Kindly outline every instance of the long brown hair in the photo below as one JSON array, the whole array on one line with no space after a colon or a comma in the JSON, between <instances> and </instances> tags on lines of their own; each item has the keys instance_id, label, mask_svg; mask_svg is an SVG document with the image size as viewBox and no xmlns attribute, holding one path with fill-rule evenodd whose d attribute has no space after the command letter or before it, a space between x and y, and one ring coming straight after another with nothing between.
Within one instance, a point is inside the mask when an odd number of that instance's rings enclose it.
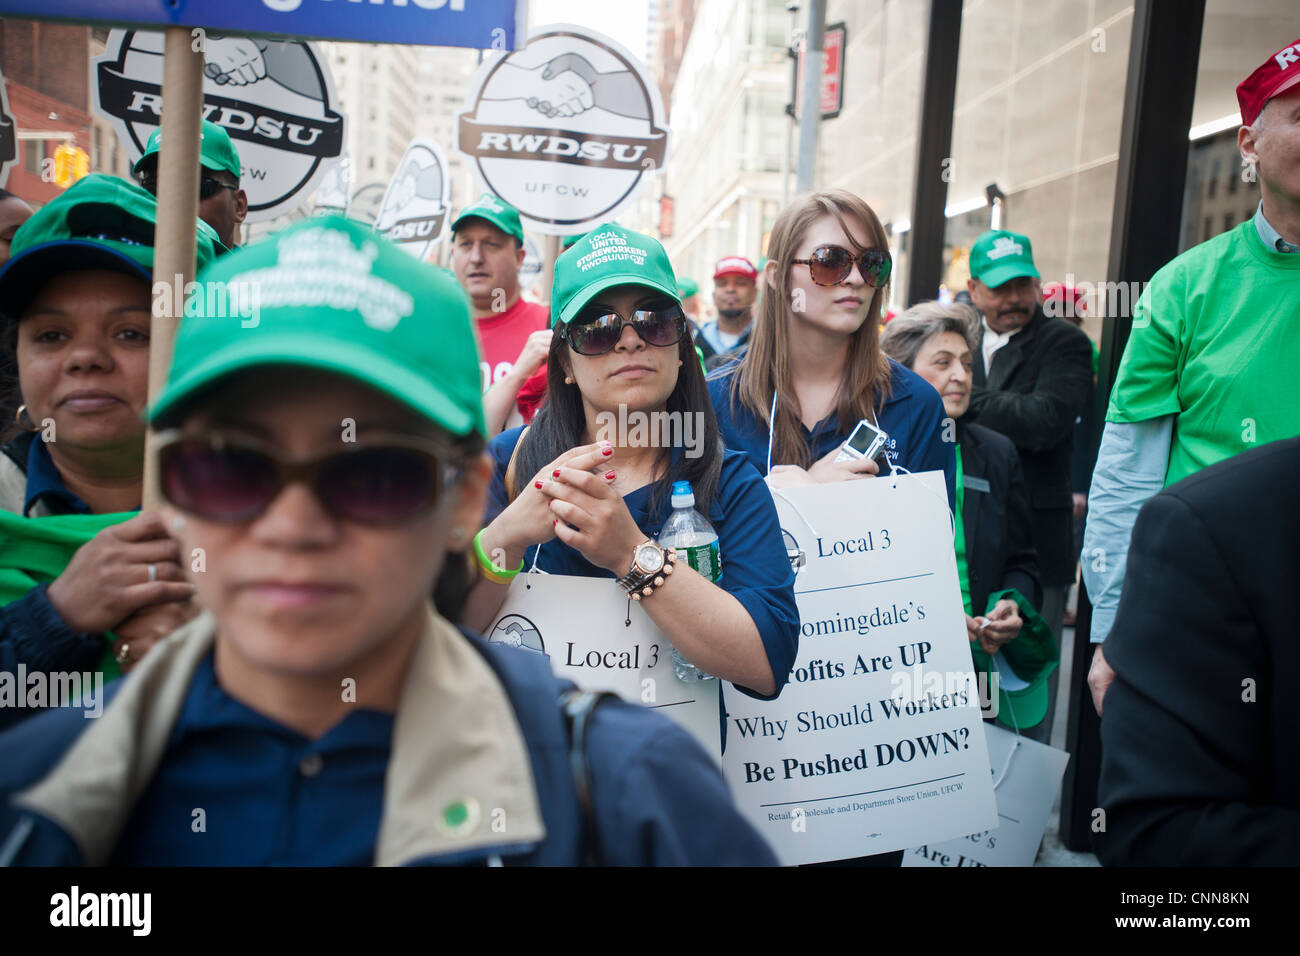
<instances>
[{"instance_id":1,"label":"long brown hair","mask_svg":"<svg viewBox=\"0 0 1300 956\"><path fill-rule=\"evenodd\" d=\"M775 278L764 288L747 352L731 382L730 396L733 406L737 400L760 421L766 422L772 435L772 462L809 467L813 462L812 452L801 432L799 403L795 393L790 356L791 284L792 263L811 223L829 214L835 218L859 254L867 249L888 250L888 240L878 217L865 201L848 191L838 189L812 193L793 202L780 213L770 234L768 260L775 264ZM837 398L838 420L847 431L863 418L875 419L875 413L890 393L890 365L879 344L879 322L888 294L888 283L873 291L866 319L849 340L847 359ZM868 246L859 248L846 220L856 220L867 232ZM778 397L775 421L768 421L774 391Z\"/></svg>"}]
</instances>

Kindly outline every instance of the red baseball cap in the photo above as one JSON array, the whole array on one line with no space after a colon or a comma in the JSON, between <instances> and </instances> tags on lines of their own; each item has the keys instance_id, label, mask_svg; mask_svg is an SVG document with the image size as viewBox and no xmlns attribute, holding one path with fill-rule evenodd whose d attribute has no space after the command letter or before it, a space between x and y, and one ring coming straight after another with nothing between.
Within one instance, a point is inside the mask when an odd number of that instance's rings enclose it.
<instances>
[{"instance_id":1,"label":"red baseball cap","mask_svg":"<svg viewBox=\"0 0 1300 956\"><path fill-rule=\"evenodd\" d=\"M1068 299L1072 299L1078 314L1082 315L1086 310L1086 296L1081 289L1058 282L1051 282L1043 284L1042 295L1044 303L1054 300L1064 304Z\"/></svg>"},{"instance_id":2,"label":"red baseball cap","mask_svg":"<svg viewBox=\"0 0 1300 956\"><path fill-rule=\"evenodd\" d=\"M1271 56L1236 88L1237 96L1244 125L1252 125L1269 99L1300 84L1300 40L1296 40Z\"/></svg>"},{"instance_id":3,"label":"red baseball cap","mask_svg":"<svg viewBox=\"0 0 1300 956\"><path fill-rule=\"evenodd\" d=\"M725 275L741 275L753 281L757 279L757 270L747 258L740 256L729 256L723 258L717 263L713 277L715 280Z\"/></svg>"}]
</instances>

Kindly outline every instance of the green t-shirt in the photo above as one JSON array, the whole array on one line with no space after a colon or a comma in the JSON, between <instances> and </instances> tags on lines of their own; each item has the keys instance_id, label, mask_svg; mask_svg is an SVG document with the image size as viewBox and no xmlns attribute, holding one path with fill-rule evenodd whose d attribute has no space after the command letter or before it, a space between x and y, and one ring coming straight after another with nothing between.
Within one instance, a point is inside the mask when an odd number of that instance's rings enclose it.
<instances>
[{"instance_id":1,"label":"green t-shirt","mask_svg":"<svg viewBox=\"0 0 1300 956\"><path fill-rule=\"evenodd\" d=\"M1300 393L1294 375L1300 364L1300 256L1269 251L1260 240L1253 220L1247 220L1236 228L1184 252L1157 272L1135 306L1133 330L1118 371L1107 414L1107 422L1133 423L1172 414L1176 416L1165 486L1257 445L1300 435Z\"/></svg>"}]
</instances>

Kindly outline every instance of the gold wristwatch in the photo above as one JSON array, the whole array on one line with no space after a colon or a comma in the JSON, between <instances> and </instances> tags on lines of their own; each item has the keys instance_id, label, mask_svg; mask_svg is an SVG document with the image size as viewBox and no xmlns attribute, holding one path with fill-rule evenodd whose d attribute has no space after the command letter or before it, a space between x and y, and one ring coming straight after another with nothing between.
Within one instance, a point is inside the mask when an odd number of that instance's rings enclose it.
<instances>
[{"instance_id":1,"label":"gold wristwatch","mask_svg":"<svg viewBox=\"0 0 1300 956\"><path fill-rule=\"evenodd\" d=\"M676 555L673 550L664 548L649 538L633 550L629 573L617 579L618 583L635 601L653 593L654 589L662 585L667 577L673 573Z\"/></svg>"}]
</instances>

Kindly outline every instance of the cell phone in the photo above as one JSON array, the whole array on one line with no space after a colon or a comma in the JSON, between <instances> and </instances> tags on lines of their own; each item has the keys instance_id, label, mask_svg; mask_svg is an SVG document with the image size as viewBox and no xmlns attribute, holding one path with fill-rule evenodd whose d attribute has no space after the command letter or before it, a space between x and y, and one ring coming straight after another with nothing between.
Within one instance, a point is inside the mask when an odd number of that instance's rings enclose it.
<instances>
[{"instance_id":1,"label":"cell phone","mask_svg":"<svg viewBox=\"0 0 1300 956\"><path fill-rule=\"evenodd\" d=\"M864 419L859 422L842 447L840 453L836 458L836 462L861 459L875 459L880 455L889 440L889 436L874 424Z\"/></svg>"}]
</instances>

